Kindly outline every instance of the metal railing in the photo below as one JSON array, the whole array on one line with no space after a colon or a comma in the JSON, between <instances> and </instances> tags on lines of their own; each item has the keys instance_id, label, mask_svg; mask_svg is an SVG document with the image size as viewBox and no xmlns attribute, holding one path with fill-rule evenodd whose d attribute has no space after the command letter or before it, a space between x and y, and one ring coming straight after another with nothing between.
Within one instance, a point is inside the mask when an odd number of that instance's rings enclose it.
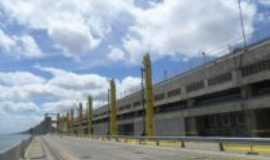
<instances>
[{"instance_id":1,"label":"metal railing","mask_svg":"<svg viewBox=\"0 0 270 160\"><path fill-rule=\"evenodd\" d=\"M105 141L111 141L128 143L130 141L136 141L136 144L147 144L148 142L152 142L151 144L153 145L160 146L162 142L166 141L167 142L173 142L178 145L175 146L182 148L187 148L189 142L210 144L208 143L216 144L214 145L218 148L215 149L221 151L226 151L234 147L235 146L229 146L228 148L228 145L235 145L239 148L235 148L237 153L237 149L245 152L249 154L261 154L259 150L263 150L263 154L270 154L270 138L249 138L231 137L233 138L225 137L199 137L194 136L190 137L182 136L157 136L153 137L139 136L120 136L94 135L90 138L99 139Z\"/></svg>"}]
</instances>

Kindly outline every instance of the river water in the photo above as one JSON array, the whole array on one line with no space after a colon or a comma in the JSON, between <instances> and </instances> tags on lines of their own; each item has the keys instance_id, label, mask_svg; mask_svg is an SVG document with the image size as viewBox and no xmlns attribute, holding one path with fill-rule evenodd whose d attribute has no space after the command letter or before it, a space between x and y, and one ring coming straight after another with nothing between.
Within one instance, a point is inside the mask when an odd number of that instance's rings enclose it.
<instances>
[{"instance_id":1,"label":"river water","mask_svg":"<svg viewBox=\"0 0 270 160\"><path fill-rule=\"evenodd\" d=\"M0 153L4 152L12 147L13 147L18 144L23 140L29 137L29 135L0 135Z\"/></svg>"}]
</instances>

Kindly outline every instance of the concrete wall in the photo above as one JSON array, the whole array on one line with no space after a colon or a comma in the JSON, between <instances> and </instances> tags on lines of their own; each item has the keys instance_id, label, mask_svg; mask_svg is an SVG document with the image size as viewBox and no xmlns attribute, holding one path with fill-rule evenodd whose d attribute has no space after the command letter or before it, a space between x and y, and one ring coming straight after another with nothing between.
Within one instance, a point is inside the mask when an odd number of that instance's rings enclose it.
<instances>
[{"instance_id":1,"label":"concrete wall","mask_svg":"<svg viewBox=\"0 0 270 160\"><path fill-rule=\"evenodd\" d=\"M154 102L156 106L160 106L161 108L166 107L170 104L181 102L187 102L188 105L176 112L174 111L155 114L155 123L157 135L177 135L185 135L185 118L221 113L241 111L245 109L254 109L269 108L270 95L258 97L249 97L246 99L242 99L238 101L227 101L219 103L200 106L194 106L192 102L196 101L196 98L203 95L212 94L233 88L239 88L245 92L245 88L252 83L259 82L266 80L270 80L270 69L259 72L249 76L243 77L241 74L241 67L265 60L270 59L270 40L264 42L251 47L245 52L242 50L233 54L227 55L207 64L191 70L167 80L159 83L154 86L154 93L156 94L165 93L165 98L162 100ZM128 105L132 106L118 112L119 115L132 112L136 110L142 110L142 105L137 106L133 106L134 102L141 101L141 92L138 91L128 96L118 100L118 108ZM208 79L225 73L231 73L233 79L216 85L208 86ZM141 118L132 119L135 117L131 117L128 119L119 120L118 124L127 123L135 123L135 134L138 135L142 133L143 124ZM200 81L201 79L204 83L204 88L195 91L189 92L186 91L186 87L191 83ZM168 97L167 92L177 88L181 88L181 94L173 97ZM96 132L103 134L107 132L103 128L107 128L105 124L97 124L95 126ZM105 113L107 110L107 105L95 110L95 114ZM94 118L94 121L106 116L106 114ZM243 94L241 98L244 98Z\"/></svg>"},{"instance_id":2,"label":"concrete wall","mask_svg":"<svg viewBox=\"0 0 270 160\"><path fill-rule=\"evenodd\" d=\"M237 87L258 81L261 81L266 79L270 79L270 71L265 71L252 75L248 77L241 77L240 70L238 70L239 67L247 65L263 60L270 59L270 40L263 43L253 47L251 47L247 53L240 52L223 57L215 61L200 67L196 68L167 80L159 83L154 86L154 90L155 94L166 93L171 90L178 88L181 88L181 94L175 97L170 97L170 98L166 95L164 100L160 101L156 101L156 105L162 105L183 100L194 98L203 95L220 91L231 88ZM230 72L232 73L233 77L232 81L227 82L212 86L208 86L207 79L212 78L218 75ZM141 101L141 92L138 91L130 95L118 100L118 107L120 107L128 104L132 104L137 101ZM186 90L186 86L194 82L201 81L199 80L204 80L205 85L203 89L187 93ZM106 110L107 106L104 106L95 111L95 114ZM132 107L120 112L132 111L134 108Z\"/></svg>"},{"instance_id":3,"label":"concrete wall","mask_svg":"<svg viewBox=\"0 0 270 160\"><path fill-rule=\"evenodd\" d=\"M102 123L94 124L94 134L101 135L106 135L108 132L108 122L104 123L105 122Z\"/></svg>"},{"instance_id":4,"label":"concrete wall","mask_svg":"<svg viewBox=\"0 0 270 160\"><path fill-rule=\"evenodd\" d=\"M179 112L178 113L179 116L171 116L168 114L164 114L156 115L155 119L156 135L159 136L184 136L185 134L185 124L183 115Z\"/></svg>"},{"instance_id":5,"label":"concrete wall","mask_svg":"<svg viewBox=\"0 0 270 160\"><path fill-rule=\"evenodd\" d=\"M22 141L21 143L6 151L2 153L0 153L0 160L18 160L23 158L25 153L25 151L29 144L31 143L32 137L31 137L27 139Z\"/></svg>"}]
</instances>

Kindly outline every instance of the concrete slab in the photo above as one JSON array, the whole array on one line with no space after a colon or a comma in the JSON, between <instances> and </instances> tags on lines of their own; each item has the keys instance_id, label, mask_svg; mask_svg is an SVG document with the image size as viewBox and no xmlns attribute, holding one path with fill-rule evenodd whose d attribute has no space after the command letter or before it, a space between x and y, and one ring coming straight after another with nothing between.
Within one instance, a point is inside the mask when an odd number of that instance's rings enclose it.
<instances>
[{"instance_id":1,"label":"concrete slab","mask_svg":"<svg viewBox=\"0 0 270 160\"><path fill-rule=\"evenodd\" d=\"M42 145L38 139L36 138L35 137L27 149L25 155L25 159L29 160L38 159L40 160L45 159L46 156Z\"/></svg>"}]
</instances>

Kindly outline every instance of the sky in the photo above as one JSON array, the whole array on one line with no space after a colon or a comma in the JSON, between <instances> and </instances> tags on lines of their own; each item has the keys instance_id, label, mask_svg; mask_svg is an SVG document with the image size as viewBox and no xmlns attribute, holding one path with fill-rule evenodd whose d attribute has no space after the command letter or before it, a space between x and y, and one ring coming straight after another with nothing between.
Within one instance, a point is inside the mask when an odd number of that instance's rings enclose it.
<instances>
[{"instance_id":1,"label":"sky","mask_svg":"<svg viewBox=\"0 0 270 160\"><path fill-rule=\"evenodd\" d=\"M230 49L243 45L238 5L237 0L183 0L179 1L165 0L57 0L0 0L0 134L22 131L39 123L43 118L44 113L66 112L80 102L84 104L87 96L91 94L94 98L94 107L96 108L106 103L108 86L108 80L115 78L118 97L122 97L135 91L140 86L140 68L142 64L142 58L145 53L149 53L153 63L153 78L155 83L229 53ZM245 33L249 44L259 41L270 36L270 0L241 0L242 13ZM206 56L202 56L204 52Z\"/></svg>"}]
</instances>

